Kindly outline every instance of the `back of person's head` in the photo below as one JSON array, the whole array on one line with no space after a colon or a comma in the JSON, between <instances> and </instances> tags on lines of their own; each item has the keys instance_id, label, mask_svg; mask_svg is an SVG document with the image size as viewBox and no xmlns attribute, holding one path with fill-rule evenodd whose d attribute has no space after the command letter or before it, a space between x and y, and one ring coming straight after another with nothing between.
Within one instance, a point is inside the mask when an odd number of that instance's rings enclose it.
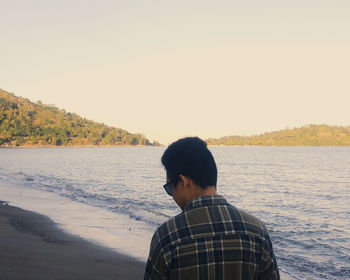
<instances>
[{"instance_id":1,"label":"back of person's head","mask_svg":"<svg viewBox=\"0 0 350 280\"><path fill-rule=\"evenodd\" d=\"M217 169L215 161L210 151L208 150L207 145L204 141L197 137L188 137L186 138L180 139L170 145L163 154L161 161L166 170L168 179L176 181L179 175L183 175L191 178L194 183L205 189L210 186L216 186L217 182Z\"/></svg>"}]
</instances>

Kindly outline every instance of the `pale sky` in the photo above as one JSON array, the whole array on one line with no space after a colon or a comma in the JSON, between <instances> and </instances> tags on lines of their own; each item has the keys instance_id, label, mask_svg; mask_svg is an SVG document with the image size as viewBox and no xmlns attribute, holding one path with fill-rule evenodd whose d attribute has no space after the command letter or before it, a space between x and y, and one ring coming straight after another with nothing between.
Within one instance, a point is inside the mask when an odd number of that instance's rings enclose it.
<instances>
[{"instance_id":1,"label":"pale sky","mask_svg":"<svg viewBox=\"0 0 350 280\"><path fill-rule=\"evenodd\" d=\"M92 120L146 135L150 139L166 144L184 136L217 137L232 135L247 135L311 124L350 125L350 0L252 0L248 1L164 0L82 1L72 0L0 0L0 88L31 100L51 104Z\"/></svg>"}]
</instances>

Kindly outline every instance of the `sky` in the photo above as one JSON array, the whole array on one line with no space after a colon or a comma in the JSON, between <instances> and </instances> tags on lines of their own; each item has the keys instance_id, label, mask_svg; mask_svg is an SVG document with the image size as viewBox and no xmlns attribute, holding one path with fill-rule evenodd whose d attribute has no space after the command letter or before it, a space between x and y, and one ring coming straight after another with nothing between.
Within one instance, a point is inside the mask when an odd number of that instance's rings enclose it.
<instances>
[{"instance_id":1,"label":"sky","mask_svg":"<svg viewBox=\"0 0 350 280\"><path fill-rule=\"evenodd\" d=\"M167 144L186 136L198 136L204 138L213 138L232 135L249 135L312 124L350 125L350 0L249 0L245 1L169 0L130 0L126 1L52 0L0 1L0 88L31 100L51 104L89 119L142 134L152 140Z\"/></svg>"}]
</instances>

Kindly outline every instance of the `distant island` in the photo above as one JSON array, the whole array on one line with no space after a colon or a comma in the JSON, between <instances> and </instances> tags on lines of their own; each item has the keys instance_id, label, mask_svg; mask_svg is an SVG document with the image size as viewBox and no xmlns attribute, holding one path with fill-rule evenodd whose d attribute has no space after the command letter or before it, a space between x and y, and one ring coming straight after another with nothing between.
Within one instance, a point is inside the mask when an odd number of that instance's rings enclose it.
<instances>
[{"instance_id":1,"label":"distant island","mask_svg":"<svg viewBox=\"0 0 350 280\"><path fill-rule=\"evenodd\" d=\"M74 113L69 113L52 105L46 105L39 101L36 104L27 99L18 97L13 94L0 89L0 147L16 147L23 146L27 147L31 146L36 147L67 146L123 146L127 145L134 146L142 145L147 146L159 146L160 144L155 141L151 143L143 134L132 134L125 130L108 126L104 124L85 119Z\"/></svg>"},{"instance_id":2,"label":"distant island","mask_svg":"<svg viewBox=\"0 0 350 280\"><path fill-rule=\"evenodd\" d=\"M350 126L340 126L318 125L307 125L302 127L282 130L253 136L228 136L215 139L211 138L206 140L208 145L236 145L243 146L247 145L262 146L350 146Z\"/></svg>"}]
</instances>

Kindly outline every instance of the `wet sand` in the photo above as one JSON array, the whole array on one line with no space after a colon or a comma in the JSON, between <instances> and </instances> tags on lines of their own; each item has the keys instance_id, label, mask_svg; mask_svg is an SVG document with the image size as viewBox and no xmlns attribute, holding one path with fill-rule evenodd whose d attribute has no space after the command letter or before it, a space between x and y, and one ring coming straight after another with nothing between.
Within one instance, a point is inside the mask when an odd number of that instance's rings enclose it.
<instances>
[{"instance_id":1,"label":"wet sand","mask_svg":"<svg viewBox=\"0 0 350 280\"><path fill-rule=\"evenodd\" d=\"M96 245L76 236L68 234L60 230L54 222L49 217L8 205L4 202L0 202L0 279L3 280L49 280L92 279L97 280L102 279L106 280L111 279L142 279L145 266L143 262L137 260L130 257L119 254L109 249Z\"/></svg>"}]
</instances>

